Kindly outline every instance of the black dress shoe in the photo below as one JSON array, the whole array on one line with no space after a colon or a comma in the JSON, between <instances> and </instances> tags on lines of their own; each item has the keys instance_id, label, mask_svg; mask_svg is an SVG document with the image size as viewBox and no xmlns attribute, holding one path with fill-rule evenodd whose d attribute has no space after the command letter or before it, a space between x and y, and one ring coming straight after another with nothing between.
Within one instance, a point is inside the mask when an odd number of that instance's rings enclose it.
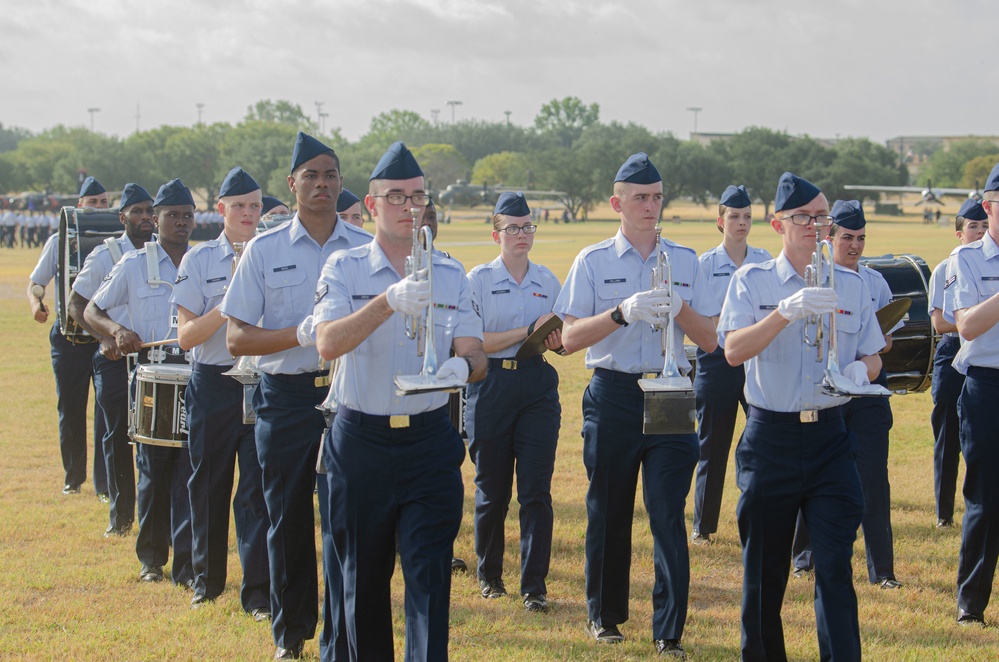
<instances>
[{"instance_id":1,"label":"black dress shoe","mask_svg":"<svg viewBox=\"0 0 999 662\"><path fill-rule=\"evenodd\" d=\"M192 609L198 609L210 603L214 602L214 598L210 598L206 595L201 593L195 593L191 600L190 604Z\"/></svg>"},{"instance_id":2,"label":"black dress shoe","mask_svg":"<svg viewBox=\"0 0 999 662\"><path fill-rule=\"evenodd\" d=\"M587 621L587 630L594 638L597 644L615 644L623 642L625 638L616 625L605 625L599 624L593 621Z\"/></svg>"},{"instance_id":3,"label":"black dress shoe","mask_svg":"<svg viewBox=\"0 0 999 662\"><path fill-rule=\"evenodd\" d=\"M466 563L463 559L452 556L451 567L452 574L467 573L468 568Z\"/></svg>"},{"instance_id":4,"label":"black dress shoe","mask_svg":"<svg viewBox=\"0 0 999 662\"><path fill-rule=\"evenodd\" d=\"M288 648L277 647L275 654L274 659L299 659L302 657L304 642L299 642Z\"/></svg>"},{"instance_id":5,"label":"black dress shoe","mask_svg":"<svg viewBox=\"0 0 999 662\"><path fill-rule=\"evenodd\" d=\"M271 611L269 607L259 607L251 610L250 614L256 622L262 622L267 621L271 619Z\"/></svg>"},{"instance_id":6,"label":"black dress shoe","mask_svg":"<svg viewBox=\"0 0 999 662\"><path fill-rule=\"evenodd\" d=\"M81 490L80 484L74 485L65 484L62 490L62 494L67 495L80 494Z\"/></svg>"},{"instance_id":7,"label":"black dress shoe","mask_svg":"<svg viewBox=\"0 0 999 662\"><path fill-rule=\"evenodd\" d=\"M548 603L544 594L536 593L527 593L523 595L525 608L528 612L547 613L548 609Z\"/></svg>"},{"instance_id":8,"label":"black dress shoe","mask_svg":"<svg viewBox=\"0 0 999 662\"><path fill-rule=\"evenodd\" d=\"M953 518L941 518L937 520L936 525L937 528L950 528L954 526Z\"/></svg>"},{"instance_id":9,"label":"black dress shoe","mask_svg":"<svg viewBox=\"0 0 999 662\"><path fill-rule=\"evenodd\" d=\"M504 597L507 593L502 578L497 578L489 580L479 580L481 596L486 599L492 599Z\"/></svg>"},{"instance_id":10,"label":"black dress shoe","mask_svg":"<svg viewBox=\"0 0 999 662\"><path fill-rule=\"evenodd\" d=\"M959 608L957 620L958 624L962 626L970 626L985 627L985 621L983 615L974 613L971 613Z\"/></svg>"},{"instance_id":11,"label":"black dress shoe","mask_svg":"<svg viewBox=\"0 0 999 662\"><path fill-rule=\"evenodd\" d=\"M892 577L887 577L881 579L876 582L876 585L883 589L889 590L894 589L898 589L902 588L903 584Z\"/></svg>"},{"instance_id":12,"label":"black dress shoe","mask_svg":"<svg viewBox=\"0 0 999 662\"><path fill-rule=\"evenodd\" d=\"M654 641L656 649L658 655L662 656L671 657L680 660L686 660L687 656L678 639L658 639Z\"/></svg>"},{"instance_id":13,"label":"black dress shoe","mask_svg":"<svg viewBox=\"0 0 999 662\"><path fill-rule=\"evenodd\" d=\"M128 522L128 523L118 526L109 525L104 533L104 537L108 538L115 537L125 537L130 533L132 526L132 522Z\"/></svg>"},{"instance_id":14,"label":"black dress shoe","mask_svg":"<svg viewBox=\"0 0 999 662\"><path fill-rule=\"evenodd\" d=\"M692 544L700 546L703 545L708 545L713 544L709 533L703 533L695 529L692 534L691 539Z\"/></svg>"},{"instance_id":15,"label":"black dress shoe","mask_svg":"<svg viewBox=\"0 0 999 662\"><path fill-rule=\"evenodd\" d=\"M164 575L162 567L143 564L140 573L140 580L146 582L158 582L164 580Z\"/></svg>"}]
</instances>

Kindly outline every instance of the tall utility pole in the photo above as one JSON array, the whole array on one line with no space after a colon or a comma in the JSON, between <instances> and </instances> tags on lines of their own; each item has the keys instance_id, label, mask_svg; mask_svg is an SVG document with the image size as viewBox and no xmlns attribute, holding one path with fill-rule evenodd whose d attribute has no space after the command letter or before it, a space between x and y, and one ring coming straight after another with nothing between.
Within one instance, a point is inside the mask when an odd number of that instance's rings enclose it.
<instances>
[{"instance_id":1,"label":"tall utility pole","mask_svg":"<svg viewBox=\"0 0 999 662\"><path fill-rule=\"evenodd\" d=\"M459 100L449 100L445 103L451 107L452 120L452 124L456 123L455 122L455 107L463 104L463 102Z\"/></svg>"},{"instance_id":2,"label":"tall utility pole","mask_svg":"<svg viewBox=\"0 0 999 662\"><path fill-rule=\"evenodd\" d=\"M693 113L694 119L694 124L693 133L697 133L697 123L698 113L704 109L700 107L687 107L686 110Z\"/></svg>"},{"instance_id":3,"label":"tall utility pole","mask_svg":"<svg viewBox=\"0 0 999 662\"><path fill-rule=\"evenodd\" d=\"M140 107L140 103L137 102L135 118L136 120L136 133L140 132L140 124L141 116Z\"/></svg>"},{"instance_id":4,"label":"tall utility pole","mask_svg":"<svg viewBox=\"0 0 999 662\"><path fill-rule=\"evenodd\" d=\"M513 112L509 110L505 110L504 112L503 110L505 117L506 115L506 123L508 127L510 124L510 117L512 113Z\"/></svg>"},{"instance_id":5,"label":"tall utility pole","mask_svg":"<svg viewBox=\"0 0 999 662\"><path fill-rule=\"evenodd\" d=\"M325 131L325 120L330 114L325 112L320 112L319 115L320 120L319 123L319 131L322 135Z\"/></svg>"},{"instance_id":6,"label":"tall utility pole","mask_svg":"<svg viewBox=\"0 0 999 662\"><path fill-rule=\"evenodd\" d=\"M91 107L86 110L90 115L90 129L93 134L94 131L94 117L95 113L100 112L101 109L96 107Z\"/></svg>"},{"instance_id":7,"label":"tall utility pole","mask_svg":"<svg viewBox=\"0 0 999 662\"><path fill-rule=\"evenodd\" d=\"M197 109L197 123L198 125L202 124L202 114L205 104L200 102L195 104Z\"/></svg>"},{"instance_id":8,"label":"tall utility pole","mask_svg":"<svg viewBox=\"0 0 999 662\"><path fill-rule=\"evenodd\" d=\"M439 121L440 109L431 109L430 111L433 123L436 127Z\"/></svg>"},{"instance_id":9,"label":"tall utility pole","mask_svg":"<svg viewBox=\"0 0 999 662\"><path fill-rule=\"evenodd\" d=\"M317 115L317 127L321 135L323 132L323 117L325 116L322 110L326 102L316 101L315 104Z\"/></svg>"}]
</instances>

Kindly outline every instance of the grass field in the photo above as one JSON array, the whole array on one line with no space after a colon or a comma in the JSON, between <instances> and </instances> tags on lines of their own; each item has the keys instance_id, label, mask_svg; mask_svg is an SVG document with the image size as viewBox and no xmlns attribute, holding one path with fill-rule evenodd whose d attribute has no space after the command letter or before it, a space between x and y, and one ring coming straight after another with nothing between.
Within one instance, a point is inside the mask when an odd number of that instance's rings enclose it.
<instances>
[{"instance_id":1,"label":"grass field","mask_svg":"<svg viewBox=\"0 0 999 662\"><path fill-rule=\"evenodd\" d=\"M194 612L188 608L190 593L167 584L141 585L134 550L135 534L120 540L102 538L108 511L85 486L84 495L63 497L47 330L31 320L23 293L37 250L0 250L0 328L9 355L2 368L0 495L5 510L0 522L0 659L264 659L274 655L270 629L241 612L238 599L239 565L232 553L227 591L213 606ZM653 656L651 633L652 544L640 494L636 502L631 581L631 620L621 627L628 640L618 647L598 647L585 635L584 550L586 480L581 458L581 393L589 377L581 355L550 359L560 372L563 419L553 489L556 522L549 593L552 609L548 615L527 614L517 599L482 601L473 574L457 577L452 587L451 656L454 660L562 660L639 659ZM999 630L960 629L955 622L955 579L961 529L935 529L929 393L893 397L894 420L890 463L897 576L906 586L897 592L867 586L862 535L855 546L854 569L865 657L872 660L999 660ZM731 660L739 657L742 564L734 514L738 494L730 464L717 543L691 549L690 607L683 643L693 660ZM901 218L874 218L868 226L867 255L908 252L923 256L932 268L956 243L950 228L923 225L917 213ZM563 278L578 250L617 231L608 208L599 208L586 224L542 226L532 256ZM470 268L497 256L481 211L454 214L455 223L441 226L438 244ZM796 660L817 659L811 582L791 580L783 612L789 657ZM701 252L717 244L720 238L705 207L681 206L667 210L687 220L665 226L664 235ZM465 462L465 513L455 551L472 565L473 466ZM516 502L508 518L505 580L515 595L519 568ZM396 653L402 660L402 572L395 573ZM767 225L757 222L749 242L777 253L778 237ZM319 658L316 640L307 643L306 656Z\"/></svg>"}]
</instances>

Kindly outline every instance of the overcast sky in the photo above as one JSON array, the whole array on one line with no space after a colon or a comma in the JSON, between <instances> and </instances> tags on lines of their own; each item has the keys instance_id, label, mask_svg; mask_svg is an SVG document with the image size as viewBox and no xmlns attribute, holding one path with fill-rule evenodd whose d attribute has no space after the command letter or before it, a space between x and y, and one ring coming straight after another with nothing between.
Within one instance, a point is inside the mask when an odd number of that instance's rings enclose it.
<instances>
[{"instance_id":1,"label":"overcast sky","mask_svg":"<svg viewBox=\"0 0 999 662\"><path fill-rule=\"evenodd\" d=\"M391 109L412 110L431 120L431 109L440 109L440 121L452 121L448 99L463 102L454 108L456 119L503 120L508 109L512 123L530 125L544 102L571 95L600 106L601 121L633 122L686 139L695 121L688 107L702 107L697 120L699 131L733 132L755 124L815 137L864 136L880 141L899 135L998 135L995 109L999 83L986 59L999 32L999 4L992 0L799 0L658 0L207 0L87 0L10 0L4 3L0 33L0 123L37 131L59 124L89 126L88 108L101 108L94 118L96 131L125 136L135 130L138 103L140 129L195 123L201 102L204 122L238 122L252 103L264 98L293 100L315 119L317 101L325 102L326 123L354 141L367 131L371 117Z\"/></svg>"}]
</instances>

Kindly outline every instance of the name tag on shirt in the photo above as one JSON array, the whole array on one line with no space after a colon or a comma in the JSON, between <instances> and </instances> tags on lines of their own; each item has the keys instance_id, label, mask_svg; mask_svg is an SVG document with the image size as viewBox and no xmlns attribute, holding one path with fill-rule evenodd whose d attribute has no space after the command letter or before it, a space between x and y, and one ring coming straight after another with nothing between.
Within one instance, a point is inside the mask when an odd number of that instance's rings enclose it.
<instances>
[{"instance_id":1,"label":"name tag on shirt","mask_svg":"<svg viewBox=\"0 0 999 662\"><path fill-rule=\"evenodd\" d=\"M498 294L505 294L510 293L510 289L504 289L502 290L493 290L492 289L491 294L495 295Z\"/></svg>"},{"instance_id":2,"label":"name tag on shirt","mask_svg":"<svg viewBox=\"0 0 999 662\"><path fill-rule=\"evenodd\" d=\"M731 276L731 273L727 272L717 272L712 274L713 277L727 277Z\"/></svg>"},{"instance_id":3,"label":"name tag on shirt","mask_svg":"<svg viewBox=\"0 0 999 662\"><path fill-rule=\"evenodd\" d=\"M229 278L226 276L222 276L220 277L214 278L206 280L206 284L210 284L223 281L225 281ZM184 278L186 279L186 275Z\"/></svg>"},{"instance_id":4,"label":"name tag on shirt","mask_svg":"<svg viewBox=\"0 0 999 662\"><path fill-rule=\"evenodd\" d=\"M358 294L356 295L352 295L352 300L369 300L373 299L377 295L369 294Z\"/></svg>"},{"instance_id":5,"label":"name tag on shirt","mask_svg":"<svg viewBox=\"0 0 999 662\"><path fill-rule=\"evenodd\" d=\"M615 278L613 279L606 279L603 281L605 284L626 283L628 279L624 278Z\"/></svg>"},{"instance_id":6,"label":"name tag on shirt","mask_svg":"<svg viewBox=\"0 0 999 662\"><path fill-rule=\"evenodd\" d=\"M273 270L274 273L282 272L298 268L297 265L287 265L285 266L275 267Z\"/></svg>"},{"instance_id":7,"label":"name tag on shirt","mask_svg":"<svg viewBox=\"0 0 999 662\"><path fill-rule=\"evenodd\" d=\"M983 281L999 281L999 276L982 276L981 279Z\"/></svg>"},{"instance_id":8,"label":"name tag on shirt","mask_svg":"<svg viewBox=\"0 0 999 662\"><path fill-rule=\"evenodd\" d=\"M762 304L758 306L760 310L775 310L779 307L778 306L777 304Z\"/></svg>"}]
</instances>

